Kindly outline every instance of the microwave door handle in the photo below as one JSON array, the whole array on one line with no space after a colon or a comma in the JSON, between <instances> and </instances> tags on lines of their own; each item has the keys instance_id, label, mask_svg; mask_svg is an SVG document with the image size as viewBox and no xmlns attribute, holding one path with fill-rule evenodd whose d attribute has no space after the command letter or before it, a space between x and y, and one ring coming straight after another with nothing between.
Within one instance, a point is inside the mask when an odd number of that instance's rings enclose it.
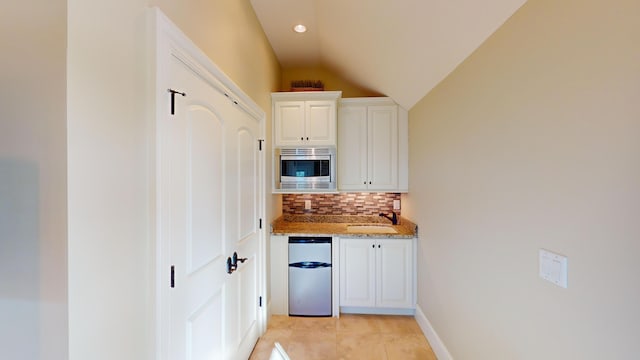
<instances>
[{"instance_id":1,"label":"microwave door handle","mask_svg":"<svg viewBox=\"0 0 640 360\"><path fill-rule=\"evenodd\" d=\"M331 160L330 156L310 156L290 155L281 155L279 160L308 160L312 161L319 160Z\"/></svg>"}]
</instances>

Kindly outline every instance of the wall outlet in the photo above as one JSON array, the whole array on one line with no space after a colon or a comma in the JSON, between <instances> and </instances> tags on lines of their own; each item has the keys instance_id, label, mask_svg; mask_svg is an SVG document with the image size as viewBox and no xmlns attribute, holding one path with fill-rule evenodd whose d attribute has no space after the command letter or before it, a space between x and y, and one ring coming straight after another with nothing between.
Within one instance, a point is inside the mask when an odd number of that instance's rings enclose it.
<instances>
[{"instance_id":1,"label":"wall outlet","mask_svg":"<svg viewBox=\"0 0 640 360\"><path fill-rule=\"evenodd\" d=\"M568 268L568 262L567 257L544 249L539 249L539 275L540 277L561 287L567 288Z\"/></svg>"},{"instance_id":2,"label":"wall outlet","mask_svg":"<svg viewBox=\"0 0 640 360\"><path fill-rule=\"evenodd\" d=\"M396 210L400 210L400 200L393 200L393 209Z\"/></svg>"},{"instance_id":3,"label":"wall outlet","mask_svg":"<svg viewBox=\"0 0 640 360\"><path fill-rule=\"evenodd\" d=\"M305 210L310 210L311 208L311 200L305 200L304 202L305 206Z\"/></svg>"}]
</instances>

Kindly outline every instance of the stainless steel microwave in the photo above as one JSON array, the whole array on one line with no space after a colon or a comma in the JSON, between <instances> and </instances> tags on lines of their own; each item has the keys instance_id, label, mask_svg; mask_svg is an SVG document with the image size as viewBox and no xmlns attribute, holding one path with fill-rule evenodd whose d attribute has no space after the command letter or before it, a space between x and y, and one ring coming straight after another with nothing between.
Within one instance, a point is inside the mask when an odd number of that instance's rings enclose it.
<instances>
[{"instance_id":1,"label":"stainless steel microwave","mask_svg":"<svg viewBox=\"0 0 640 360\"><path fill-rule=\"evenodd\" d=\"M298 191L315 190L336 191L336 152L335 148L327 147L305 147L303 148L276 148L274 161L275 165L275 187L279 190L294 190Z\"/></svg>"}]
</instances>

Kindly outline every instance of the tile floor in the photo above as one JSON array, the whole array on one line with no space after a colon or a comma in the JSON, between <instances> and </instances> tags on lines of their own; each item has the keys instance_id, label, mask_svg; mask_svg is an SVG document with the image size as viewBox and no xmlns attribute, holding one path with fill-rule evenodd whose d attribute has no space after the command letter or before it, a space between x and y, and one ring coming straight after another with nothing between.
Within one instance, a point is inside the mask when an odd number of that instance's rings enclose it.
<instances>
[{"instance_id":1,"label":"tile floor","mask_svg":"<svg viewBox=\"0 0 640 360\"><path fill-rule=\"evenodd\" d=\"M394 360L399 359L406 360L413 359L436 360L436 357L414 318L409 316L353 315L342 314L339 318L316 318L277 316L272 316L267 331L260 339L249 360L268 360L275 341L279 342L287 352L292 360L312 360L319 359L328 360L341 359Z\"/></svg>"}]
</instances>

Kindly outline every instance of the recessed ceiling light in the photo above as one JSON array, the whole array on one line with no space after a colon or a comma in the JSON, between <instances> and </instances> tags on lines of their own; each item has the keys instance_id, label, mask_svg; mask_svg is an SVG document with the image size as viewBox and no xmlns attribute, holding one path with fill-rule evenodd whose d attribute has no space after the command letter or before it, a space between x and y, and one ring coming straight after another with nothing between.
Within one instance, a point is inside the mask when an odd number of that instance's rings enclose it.
<instances>
[{"instance_id":1,"label":"recessed ceiling light","mask_svg":"<svg viewBox=\"0 0 640 360\"><path fill-rule=\"evenodd\" d=\"M307 29L305 25L301 24L298 24L293 27L293 30L298 33L303 33L307 31Z\"/></svg>"}]
</instances>

